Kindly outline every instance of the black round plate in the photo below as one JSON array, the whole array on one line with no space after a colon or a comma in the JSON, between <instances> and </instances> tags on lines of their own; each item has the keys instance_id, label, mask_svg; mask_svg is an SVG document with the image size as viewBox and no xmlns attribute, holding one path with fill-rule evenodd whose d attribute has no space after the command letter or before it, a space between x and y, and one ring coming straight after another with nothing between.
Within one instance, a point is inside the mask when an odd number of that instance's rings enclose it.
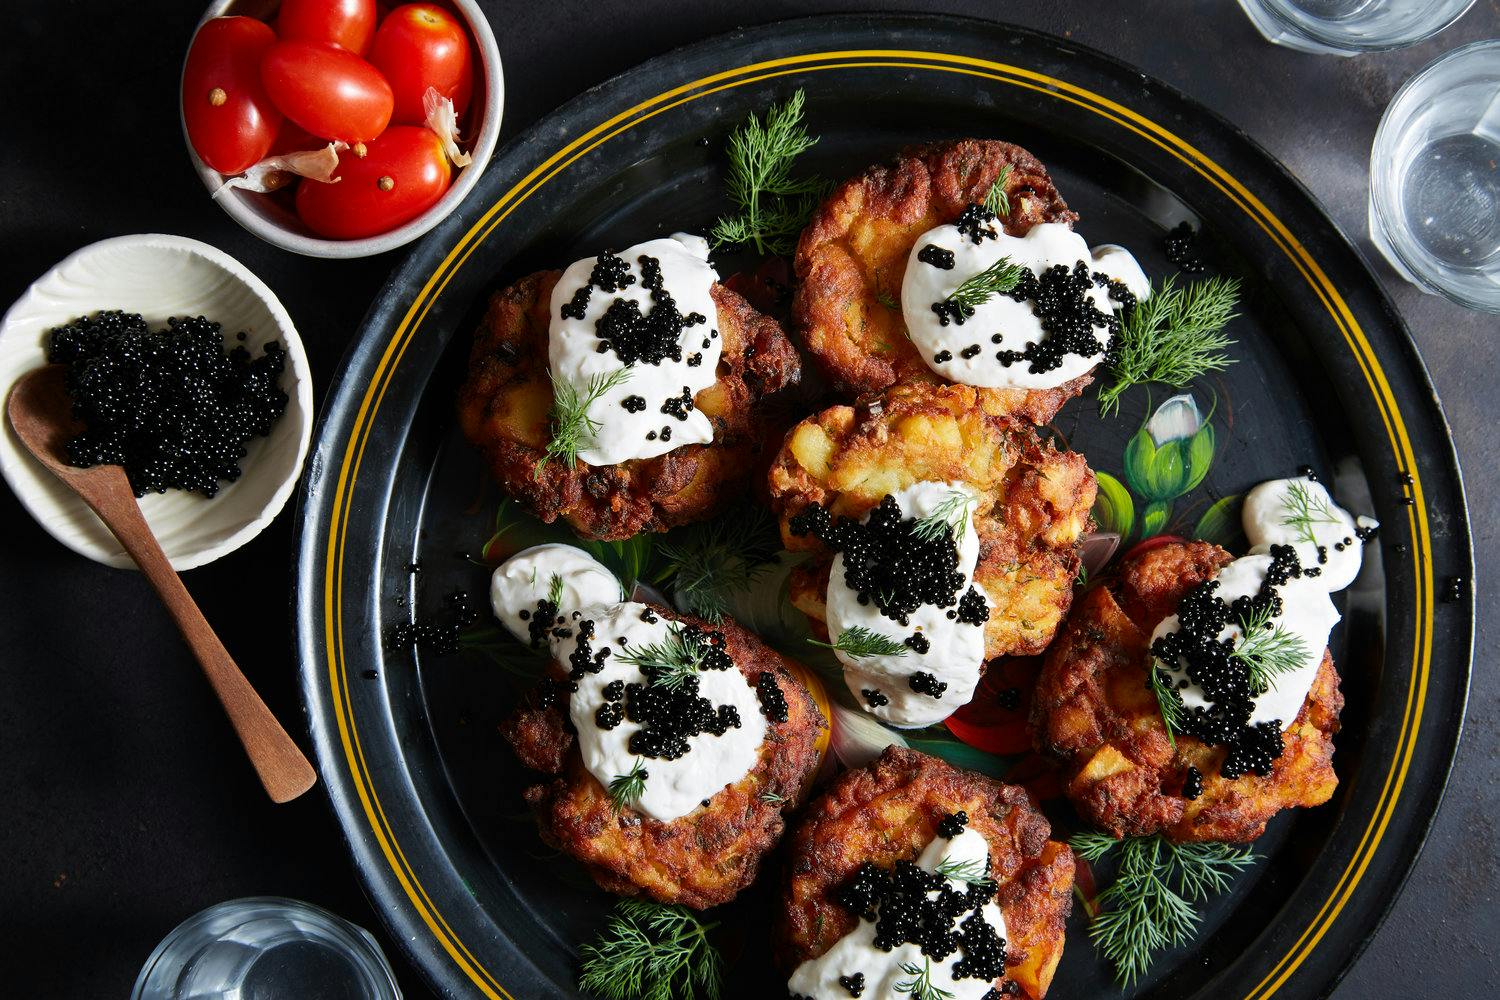
<instances>
[{"instance_id":1,"label":"black round plate","mask_svg":"<svg viewBox=\"0 0 1500 1000\"><path fill-rule=\"evenodd\" d=\"M576 99L526 133L493 162L469 203L422 242L376 300L329 398L301 500L297 610L303 679L321 772L363 879L392 933L445 997L573 996L578 945L598 927L609 901L538 841L517 795L526 780L495 730L512 690L492 664L460 657L429 659L382 649L382 631L456 585L482 594L486 570L459 557L484 543L496 497L482 493L483 471L455 430L454 393L476 317L490 289L525 272L680 229L703 231L723 210L723 139L747 115L804 87L815 146L805 168L842 177L915 141L970 135L1011 138L1047 163L1091 242L1118 242L1139 251L1150 274L1172 272L1160 251L1163 232L1184 218L1197 226L1211 267L1245 280L1234 367L1196 385L1147 428L1171 391L1133 389L1120 416L1102 420L1087 398L1067 406L1055 428L1128 496L1133 535L1224 532L1230 499L1257 481L1313 464L1345 503L1384 522L1361 583L1343 596L1344 623L1333 637L1348 702L1335 762L1342 782L1331 804L1279 817L1257 847L1263 860L1205 908L1202 934L1164 957L1130 994L1158 997L1311 997L1327 993L1385 915L1416 855L1440 798L1463 716L1471 647L1472 604L1439 602L1444 577L1472 574L1461 480L1442 414L1406 330L1355 251L1299 184L1254 143L1192 101L1123 64L1059 39L983 22L901 16L836 16L747 29L658 58ZM763 912L775 901L772 877L734 905L723 935L736 996L778 996L765 954ZM1201 483L1123 462L1125 442L1140 432L1162 441L1206 424L1217 441L1212 466ZM1076 911L1052 995L1056 1000L1117 995Z\"/></svg>"}]
</instances>

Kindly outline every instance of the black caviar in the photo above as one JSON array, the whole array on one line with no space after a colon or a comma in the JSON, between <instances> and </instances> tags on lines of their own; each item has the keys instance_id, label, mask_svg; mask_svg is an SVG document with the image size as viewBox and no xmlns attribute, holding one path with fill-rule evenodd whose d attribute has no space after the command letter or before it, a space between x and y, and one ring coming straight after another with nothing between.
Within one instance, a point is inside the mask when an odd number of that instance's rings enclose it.
<instances>
[{"instance_id":1,"label":"black caviar","mask_svg":"<svg viewBox=\"0 0 1500 1000\"><path fill-rule=\"evenodd\" d=\"M914 692L929 696L935 699L941 699L948 685L944 682L939 682L933 674L922 671L915 671L908 677L908 684Z\"/></svg>"},{"instance_id":2,"label":"black caviar","mask_svg":"<svg viewBox=\"0 0 1500 1000\"><path fill-rule=\"evenodd\" d=\"M926 654L930 649L930 640L920 632L916 632L904 639L903 642L907 647L920 654Z\"/></svg>"},{"instance_id":3,"label":"black caviar","mask_svg":"<svg viewBox=\"0 0 1500 1000\"><path fill-rule=\"evenodd\" d=\"M789 720L788 704L773 674L768 671L762 671L757 678L755 686L762 714L770 721L777 723L785 723Z\"/></svg>"},{"instance_id":4,"label":"black caviar","mask_svg":"<svg viewBox=\"0 0 1500 1000\"><path fill-rule=\"evenodd\" d=\"M625 397L621 401L621 406L628 412L635 413L643 411L646 407L646 400L641 395L630 395Z\"/></svg>"},{"instance_id":5,"label":"black caviar","mask_svg":"<svg viewBox=\"0 0 1500 1000\"><path fill-rule=\"evenodd\" d=\"M1202 794L1203 788L1202 773L1194 766L1190 765L1187 769L1184 780L1182 797L1189 800L1195 800Z\"/></svg>"},{"instance_id":6,"label":"black caviar","mask_svg":"<svg viewBox=\"0 0 1500 1000\"><path fill-rule=\"evenodd\" d=\"M942 819L936 826L938 835L946 839L953 839L960 835L968 823L967 811L959 810Z\"/></svg>"},{"instance_id":7,"label":"black caviar","mask_svg":"<svg viewBox=\"0 0 1500 1000\"><path fill-rule=\"evenodd\" d=\"M955 256L954 252L933 244L927 244L918 254L918 261L942 270L951 270L955 265Z\"/></svg>"},{"instance_id":8,"label":"black caviar","mask_svg":"<svg viewBox=\"0 0 1500 1000\"><path fill-rule=\"evenodd\" d=\"M649 313L641 314L639 303L633 299L616 298L595 324L596 334L600 339L600 352L612 350L626 366L641 362L657 365L668 358L679 362L682 358L680 336L684 329L707 322L706 317L696 312L684 315L678 311L674 297L663 287L660 260L644 254L638 257L642 278L642 287L649 290L653 305Z\"/></svg>"},{"instance_id":9,"label":"black caviar","mask_svg":"<svg viewBox=\"0 0 1500 1000\"><path fill-rule=\"evenodd\" d=\"M182 488L213 498L224 483L239 480L247 440L268 434L287 406L288 396L277 386L287 360L283 347L273 340L256 359L242 345L226 350L221 325L201 317L168 319L166 327L152 331L140 315L117 311L100 311L49 331L48 361L67 366L66 386L73 402L73 414L86 428L65 445L68 463L80 467L114 464L123 466L136 497Z\"/></svg>"},{"instance_id":10,"label":"black caviar","mask_svg":"<svg viewBox=\"0 0 1500 1000\"><path fill-rule=\"evenodd\" d=\"M868 705L873 708L887 706L889 703L888 697L881 691L877 689L862 689L861 693Z\"/></svg>"},{"instance_id":11,"label":"black caviar","mask_svg":"<svg viewBox=\"0 0 1500 1000\"><path fill-rule=\"evenodd\" d=\"M1013 712L1019 710L1021 699L1021 690L1017 687L1009 687L997 692L997 703L1004 710Z\"/></svg>"},{"instance_id":12,"label":"black caviar","mask_svg":"<svg viewBox=\"0 0 1500 1000\"><path fill-rule=\"evenodd\" d=\"M789 529L794 536L812 535L843 557L845 582L862 604L873 603L884 616L904 625L909 624L909 614L925 603L944 608L953 605L966 578L958 569L957 545L951 525L929 540L915 534L915 520L904 517L896 499L888 493L872 511L866 524L842 515L836 519L822 505L812 504L789 520ZM990 612L982 594L971 586L958 602L964 621L983 625Z\"/></svg>"},{"instance_id":13,"label":"black caviar","mask_svg":"<svg viewBox=\"0 0 1500 1000\"><path fill-rule=\"evenodd\" d=\"M961 234L967 237L976 245L982 244L985 239L996 239L999 235L991 225L997 218L994 212L979 204L971 203L964 209L954 224Z\"/></svg>"},{"instance_id":14,"label":"black caviar","mask_svg":"<svg viewBox=\"0 0 1500 1000\"><path fill-rule=\"evenodd\" d=\"M467 593L456 589L445 597L440 612L429 618L415 617L410 621L396 624L387 634L387 643L394 648L417 648L423 652L439 655L447 655L459 652L461 632L479 622L479 612Z\"/></svg>"},{"instance_id":15,"label":"black caviar","mask_svg":"<svg viewBox=\"0 0 1500 1000\"><path fill-rule=\"evenodd\" d=\"M1198 254L1196 246L1196 232L1187 221L1182 221L1164 237L1163 246L1167 260L1184 273L1191 274L1202 273L1206 268Z\"/></svg>"},{"instance_id":16,"label":"black caviar","mask_svg":"<svg viewBox=\"0 0 1500 1000\"><path fill-rule=\"evenodd\" d=\"M1032 374L1046 373L1060 367L1068 354L1089 358L1103 354L1106 349L1095 333L1095 328L1104 329L1108 340L1114 340L1120 331L1120 318L1114 311L1100 311L1088 295L1096 277L1081 259L1071 269L1060 263L1047 268L1039 276L1024 268L1020 278L1008 295L1017 302L1030 302L1032 311L1040 323L1044 336L1020 351L999 350L994 357L1005 367L1026 361ZM1120 282L1107 282L1110 297L1126 308L1134 307L1134 297Z\"/></svg>"},{"instance_id":17,"label":"black caviar","mask_svg":"<svg viewBox=\"0 0 1500 1000\"><path fill-rule=\"evenodd\" d=\"M846 976L841 975L838 979L839 983L852 998L860 998L865 990L865 977L863 972L855 972L854 974Z\"/></svg>"},{"instance_id":18,"label":"black caviar","mask_svg":"<svg viewBox=\"0 0 1500 1000\"><path fill-rule=\"evenodd\" d=\"M1210 745L1224 747L1229 751L1219 770L1222 777L1232 780L1248 773L1266 777L1283 751L1281 719L1250 725L1256 697L1247 664L1231 655L1236 645L1232 638L1219 639L1219 633L1232 622L1246 620L1258 612L1279 618L1283 604L1277 588L1299 576L1312 575L1316 569L1303 570L1293 545L1273 545L1268 549L1273 561L1255 595L1236 597L1231 604L1217 595L1219 580L1211 579L1193 588L1182 599L1178 607L1179 629L1156 638L1150 649L1153 659L1170 664L1184 662L1188 679L1202 689L1207 706L1183 707L1179 730Z\"/></svg>"},{"instance_id":19,"label":"black caviar","mask_svg":"<svg viewBox=\"0 0 1500 1000\"><path fill-rule=\"evenodd\" d=\"M997 888L995 881L983 878L961 889L943 875L930 872L909 861L898 861L889 871L866 861L834 894L834 901L860 918L875 922L874 947L887 952L904 944L916 944L924 956L941 962L961 950L962 954L952 964L951 973L955 979L993 980L1003 975L1005 964L1005 942L983 916L982 907L994 898Z\"/></svg>"}]
</instances>

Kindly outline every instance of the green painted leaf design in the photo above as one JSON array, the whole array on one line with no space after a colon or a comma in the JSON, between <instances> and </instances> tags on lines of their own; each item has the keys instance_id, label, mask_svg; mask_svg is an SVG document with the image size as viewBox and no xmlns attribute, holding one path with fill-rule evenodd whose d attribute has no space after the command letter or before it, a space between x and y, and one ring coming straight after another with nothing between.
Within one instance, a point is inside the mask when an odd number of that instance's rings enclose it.
<instances>
[{"instance_id":1,"label":"green painted leaf design","mask_svg":"<svg viewBox=\"0 0 1500 1000\"><path fill-rule=\"evenodd\" d=\"M1192 533L1193 538L1210 542L1232 551L1242 548L1243 534L1241 518L1243 495L1235 494L1221 499L1210 506L1199 519Z\"/></svg>"},{"instance_id":2,"label":"green painted leaf design","mask_svg":"<svg viewBox=\"0 0 1500 1000\"><path fill-rule=\"evenodd\" d=\"M1187 442L1187 483L1177 495L1182 495L1196 488L1202 481L1210 469L1215 455L1216 443L1215 433L1211 424L1205 421L1200 430Z\"/></svg>"},{"instance_id":3,"label":"green painted leaf design","mask_svg":"<svg viewBox=\"0 0 1500 1000\"><path fill-rule=\"evenodd\" d=\"M1146 507L1143 513L1141 523L1141 538L1146 539L1162 533L1170 520L1173 504L1168 500L1153 500Z\"/></svg>"},{"instance_id":4,"label":"green painted leaf design","mask_svg":"<svg viewBox=\"0 0 1500 1000\"><path fill-rule=\"evenodd\" d=\"M1095 471L1098 489L1093 515L1100 531L1118 533L1123 541L1129 537L1134 523L1134 504L1130 493L1121 482L1105 472Z\"/></svg>"},{"instance_id":5,"label":"green painted leaf design","mask_svg":"<svg viewBox=\"0 0 1500 1000\"><path fill-rule=\"evenodd\" d=\"M911 748L940 758L958 767L977 772L995 778L1001 778L1010 766L1010 760L970 746L956 740L934 739L908 739L907 743Z\"/></svg>"}]
</instances>

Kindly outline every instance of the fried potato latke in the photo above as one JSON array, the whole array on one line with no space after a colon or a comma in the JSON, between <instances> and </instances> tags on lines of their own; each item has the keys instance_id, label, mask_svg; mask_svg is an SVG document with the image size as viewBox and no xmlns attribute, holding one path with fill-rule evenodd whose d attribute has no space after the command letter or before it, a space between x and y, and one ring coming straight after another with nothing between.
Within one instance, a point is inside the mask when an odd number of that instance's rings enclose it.
<instances>
[{"instance_id":1,"label":"fried potato latke","mask_svg":"<svg viewBox=\"0 0 1500 1000\"><path fill-rule=\"evenodd\" d=\"M1067 793L1082 817L1117 837L1161 832L1174 841L1248 842L1261 835L1269 818L1286 807L1321 805L1330 798L1338 782L1330 761L1343 700L1331 654L1326 652L1298 718L1282 736L1284 749L1269 775L1226 780L1218 774L1227 751L1181 734L1170 743L1146 674L1151 634L1191 588L1211 577L1233 558L1220 547L1202 541L1161 545L1125 561L1114 578L1086 592L1074 608L1038 679L1030 721L1038 749L1064 759L1068 768ZM1202 794L1190 801L1181 794L1189 765L1202 775Z\"/></svg>"},{"instance_id":2,"label":"fried potato latke","mask_svg":"<svg viewBox=\"0 0 1500 1000\"><path fill-rule=\"evenodd\" d=\"M797 282L793 317L808 346L838 390L864 399L902 381L945 382L926 365L908 337L899 302L907 259L918 237L939 225L954 222L970 203L981 203L1005 167L1011 168L1005 183L1011 213L1000 221L1008 234L1021 237L1039 222L1071 224L1078 216L1067 208L1042 164L1026 150L1007 142L971 139L907 148L890 164L877 165L838 186L821 205L801 237L793 263ZM1018 416L1037 424L1048 422L1064 402L1080 394L1093 378L1086 374L1049 390L981 389L988 411Z\"/></svg>"},{"instance_id":3,"label":"fried potato latke","mask_svg":"<svg viewBox=\"0 0 1500 1000\"><path fill-rule=\"evenodd\" d=\"M799 805L821 760L816 744L827 724L806 687L790 672L781 656L732 620L714 624L661 607L654 608L663 618L721 631L736 667L752 682L765 670L773 673L788 705L786 723L769 721L757 764L739 780L713 795L708 805L667 823L626 808L616 813L606 787L584 768L562 691L550 699L535 690L500 728L524 765L551 777L551 781L528 788L525 793L544 841L581 861L598 884L607 891L702 909L728 902L755 879L762 857L777 843L784 829L783 815ZM565 682L565 667L553 661L546 676Z\"/></svg>"},{"instance_id":4,"label":"fried potato latke","mask_svg":"<svg viewBox=\"0 0 1500 1000\"><path fill-rule=\"evenodd\" d=\"M999 887L996 899L1006 924L1006 973L993 987L1001 991L1006 978L1015 982L1025 996L1040 1000L1046 993L1063 950L1066 920L1072 904L1074 860L1068 845L1050 839L1050 826L1025 789L958 769L940 759L904 748L890 747L871 765L844 773L807 810L789 842L787 891L776 936L777 958L788 975L802 962L821 955L855 926L858 917L834 901L835 893L865 861L888 868L900 860L914 861L935 836L938 823L959 809L968 814L967 827L981 833L989 844L991 872Z\"/></svg>"},{"instance_id":5,"label":"fried potato latke","mask_svg":"<svg viewBox=\"0 0 1500 1000\"><path fill-rule=\"evenodd\" d=\"M550 299L561 271L535 273L494 294L473 342L467 377L459 393L459 420L465 436L481 451L504 490L549 524L561 516L583 537L607 540L626 539L644 531L659 531L708 518L743 494L780 430L761 404L772 394L800 380L800 358L776 321L755 311L741 296L716 283L712 288L722 346L717 382L694 396L695 406L713 422L714 441L680 447L657 457L598 468L580 462L571 470L561 461L549 461L537 472L549 439L553 395L548 368Z\"/></svg>"},{"instance_id":6,"label":"fried potato latke","mask_svg":"<svg viewBox=\"0 0 1500 1000\"><path fill-rule=\"evenodd\" d=\"M986 657L1037 654L1049 644L1069 606L1080 563L1077 543L1090 524L1097 483L1083 456L1042 443L1029 423L993 414L982 391L969 386L920 383L895 386L875 406L834 406L794 426L770 469L772 507L780 517L784 545L791 550L812 550L822 556L792 571L791 598L825 636L825 599L832 556L815 538L792 536L787 522L811 503L823 504L835 515L861 518L885 497L919 481L966 482L983 494L972 515L981 546L974 579L987 593L992 610L986 628Z\"/></svg>"}]
</instances>

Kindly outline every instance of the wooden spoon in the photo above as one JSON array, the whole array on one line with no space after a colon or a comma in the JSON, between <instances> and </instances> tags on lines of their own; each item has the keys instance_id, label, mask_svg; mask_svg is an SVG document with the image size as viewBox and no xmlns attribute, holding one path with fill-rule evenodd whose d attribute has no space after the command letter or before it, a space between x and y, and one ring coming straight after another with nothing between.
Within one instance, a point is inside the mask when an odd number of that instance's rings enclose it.
<instances>
[{"instance_id":1,"label":"wooden spoon","mask_svg":"<svg viewBox=\"0 0 1500 1000\"><path fill-rule=\"evenodd\" d=\"M51 365L28 373L15 383L6 406L11 425L26 448L94 511L122 545L158 593L199 662L238 735L269 797L278 804L298 797L316 782L316 771L263 702L223 646L169 562L141 512L122 467L111 464L79 469L66 463L64 444L83 429L72 416L71 401L66 391L63 366Z\"/></svg>"}]
</instances>

